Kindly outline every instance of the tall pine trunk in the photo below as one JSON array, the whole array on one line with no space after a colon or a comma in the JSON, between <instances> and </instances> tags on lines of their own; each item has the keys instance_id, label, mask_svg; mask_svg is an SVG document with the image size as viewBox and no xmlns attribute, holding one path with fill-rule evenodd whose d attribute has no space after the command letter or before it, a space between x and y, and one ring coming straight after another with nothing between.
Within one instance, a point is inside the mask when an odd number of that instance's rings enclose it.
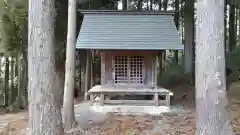
<instances>
[{"instance_id":1,"label":"tall pine trunk","mask_svg":"<svg viewBox=\"0 0 240 135\"><path fill-rule=\"evenodd\" d=\"M166 69L166 68L164 64L164 63L166 59L166 50L164 50L163 52L162 50L162 54L161 57L162 55L162 59L163 73ZM167 11L168 5L168 0L163 0L163 10L166 11Z\"/></svg>"},{"instance_id":2,"label":"tall pine trunk","mask_svg":"<svg viewBox=\"0 0 240 135\"><path fill-rule=\"evenodd\" d=\"M229 49L228 47L229 51L233 51L236 45L236 34L235 21L235 17L236 9L234 4L232 4L231 6L230 4L229 15Z\"/></svg>"},{"instance_id":3,"label":"tall pine trunk","mask_svg":"<svg viewBox=\"0 0 240 135\"><path fill-rule=\"evenodd\" d=\"M75 124L74 104L74 97L75 79L75 75L76 69L75 71L76 61L76 50L75 46L76 36L76 0L69 0L68 7L68 24L67 41L66 60L65 80L64 93L64 99L63 108L64 116L63 118L64 122L64 126L66 130L73 128Z\"/></svg>"},{"instance_id":4,"label":"tall pine trunk","mask_svg":"<svg viewBox=\"0 0 240 135\"><path fill-rule=\"evenodd\" d=\"M85 94L86 96L89 89L90 81L90 66L91 62L90 64L91 61L90 56L91 58L91 54L89 50L86 52L87 57L86 55L86 60L85 73L84 88ZM84 100L87 100L87 98L88 97L84 96Z\"/></svg>"},{"instance_id":5,"label":"tall pine trunk","mask_svg":"<svg viewBox=\"0 0 240 135\"><path fill-rule=\"evenodd\" d=\"M187 0L184 6L184 29L185 35L184 39L185 39L184 56L184 69L185 73L191 73L193 68L192 64L193 62L193 56L194 38L194 1L192 0Z\"/></svg>"},{"instance_id":6,"label":"tall pine trunk","mask_svg":"<svg viewBox=\"0 0 240 135\"><path fill-rule=\"evenodd\" d=\"M177 30L179 30L179 18L180 20L179 15L179 4L180 4L179 0L175 0L174 6L175 10L175 12L174 19ZM178 62L178 50L174 50L174 58L176 62L177 64Z\"/></svg>"},{"instance_id":7,"label":"tall pine trunk","mask_svg":"<svg viewBox=\"0 0 240 135\"><path fill-rule=\"evenodd\" d=\"M56 74L55 59L54 36L54 22L55 12L54 0L29 0L28 22L29 20L28 27L28 75L29 81L28 86L29 94L28 92L29 106L29 117L30 135L63 135L63 130L61 113L61 109L58 102L59 101L57 96L58 90L56 87Z\"/></svg>"},{"instance_id":8,"label":"tall pine trunk","mask_svg":"<svg viewBox=\"0 0 240 135\"><path fill-rule=\"evenodd\" d=\"M128 0L122 0L122 10L127 10L128 4Z\"/></svg>"},{"instance_id":9,"label":"tall pine trunk","mask_svg":"<svg viewBox=\"0 0 240 135\"><path fill-rule=\"evenodd\" d=\"M8 57L5 57L5 82L4 86L5 96L5 102L6 106L7 106L11 105L8 103L9 95L9 61Z\"/></svg>"},{"instance_id":10,"label":"tall pine trunk","mask_svg":"<svg viewBox=\"0 0 240 135\"><path fill-rule=\"evenodd\" d=\"M11 83L10 84L9 95L8 102L10 106L12 104L14 100L14 96L16 95L16 91L14 89L14 68L15 68L14 64L14 60L13 56L11 56L10 65L10 78L11 82L10 80Z\"/></svg>"},{"instance_id":11,"label":"tall pine trunk","mask_svg":"<svg viewBox=\"0 0 240 135\"><path fill-rule=\"evenodd\" d=\"M197 4L197 9L196 40L196 102L196 106L197 112L196 119L197 117L196 128L196 135L234 135L230 123L229 114L226 108L227 104L226 90L225 75L225 68L224 45L224 0L209 0L205 1L199 0Z\"/></svg>"},{"instance_id":12,"label":"tall pine trunk","mask_svg":"<svg viewBox=\"0 0 240 135\"><path fill-rule=\"evenodd\" d=\"M227 50L227 43L228 39L226 38L228 38L227 33L228 32L227 25L227 0L223 0L225 1L224 10L224 37L225 41L224 39L225 53Z\"/></svg>"},{"instance_id":13,"label":"tall pine trunk","mask_svg":"<svg viewBox=\"0 0 240 135\"><path fill-rule=\"evenodd\" d=\"M142 10L142 4L143 0L138 0L137 8L138 10Z\"/></svg>"},{"instance_id":14,"label":"tall pine trunk","mask_svg":"<svg viewBox=\"0 0 240 135\"><path fill-rule=\"evenodd\" d=\"M162 0L158 0L159 11L161 11L162 7Z\"/></svg>"}]
</instances>

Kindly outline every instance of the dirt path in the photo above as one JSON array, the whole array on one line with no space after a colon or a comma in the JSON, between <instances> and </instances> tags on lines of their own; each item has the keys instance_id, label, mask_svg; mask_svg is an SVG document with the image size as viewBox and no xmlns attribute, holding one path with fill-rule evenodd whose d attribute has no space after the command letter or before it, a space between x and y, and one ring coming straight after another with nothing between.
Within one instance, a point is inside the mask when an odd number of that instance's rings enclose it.
<instances>
[{"instance_id":1,"label":"dirt path","mask_svg":"<svg viewBox=\"0 0 240 135\"><path fill-rule=\"evenodd\" d=\"M21 113L11 114L6 114L0 115L0 135L10 135L8 134L7 134L10 128L11 129L16 129L16 130L25 128L27 127L27 123L26 121L28 114L27 112L19 112Z\"/></svg>"},{"instance_id":2,"label":"dirt path","mask_svg":"<svg viewBox=\"0 0 240 135\"><path fill-rule=\"evenodd\" d=\"M188 94L183 100L181 95L178 101L174 102L183 106L184 110L189 110L184 112L174 113L166 113L161 116L122 116L113 113L105 115L97 114L89 111L85 108L88 108L88 104L84 104L75 108L76 115L76 119L78 120L81 127L84 127L84 133L87 135L141 135L145 134L152 135L193 135L195 131L195 108L193 104L188 104L193 102L192 100L191 91L189 96ZM232 125L235 132L240 132L240 83L239 83L233 85L228 95L229 99L229 109L231 120ZM13 123L9 125L9 130L14 131L27 128L28 123L27 119L23 119ZM18 119L27 114L22 113L15 115L12 114L5 116L0 116L0 120L4 119L10 121L16 119ZM77 135L81 128L77 128L73 133L66 135ZM21 134L23 135L27 135L26 132ZM19 133L17 133L17 135L22 135ZM183 93L188 93L187 91ZM6 135L11 135L7 133Z\"/></svg>"}]
</instances>

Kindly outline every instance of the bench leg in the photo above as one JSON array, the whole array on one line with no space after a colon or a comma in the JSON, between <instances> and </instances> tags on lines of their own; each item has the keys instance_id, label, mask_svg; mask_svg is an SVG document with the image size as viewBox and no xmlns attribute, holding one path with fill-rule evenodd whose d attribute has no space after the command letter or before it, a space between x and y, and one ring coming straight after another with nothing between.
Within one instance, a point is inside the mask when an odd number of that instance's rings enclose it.
<instances>
[{"instance_id":1,"label":"bench leg","mask_svg":"<svg viewBox=\"0 0 240 135\"><path fill-rule=\"evenodd\" d=\"M103 106L104 104L104 94L102 92L100 95L100 106Z\"/></svg>"},{"instance_id":2,"label":"bench leg","mask_svg":"<svg viewBox=\"0 0 240 135\"><path fill-rule=\"evenodd\" d=\"M170 106L170 95L166 95L166 106Z\"/></svg>"},{"instance_id":3,"label":"bench leg","mask_svg":"<svg viewBox=\"0 0 240 135\"><path fill-rule=\"evenodd\" d=\"M88 94L89 93L85 92L84 97L84 101L88 100Z\"/></svg>"},{"instance_id":4,"label":"bench leg","mask_svg":"<svg viewBox=\"0 0 240 135\"><path fill-rule=\"evenodd\" d=\"M94 100L94 96L91 92L90 97L90 101L93 102Z\"/></svg>"},{"instance_id":5,"label":"bench leg","mask_svg":"<svg viewBox=\"0 0 240 135\"><path fill-rule=\"evenodd\" d=\"M159 93L155 93L154 96L155 107L156 106L160 105L157 103L159 103L158 94Z\"/></svg>"}]
</instances>

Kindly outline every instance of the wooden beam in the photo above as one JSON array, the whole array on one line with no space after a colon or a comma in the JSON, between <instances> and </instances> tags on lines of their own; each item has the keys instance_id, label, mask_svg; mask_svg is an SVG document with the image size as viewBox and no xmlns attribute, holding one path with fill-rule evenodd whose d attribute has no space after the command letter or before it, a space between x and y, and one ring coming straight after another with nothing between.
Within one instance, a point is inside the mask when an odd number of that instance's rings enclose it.
<instances>
[{"instance_id":1,"label":"wooden beam","mask_svg":"<svg viewBox=\"0 0 240 135\"><path fill-rule=\"evenodd\" d=\"M156 101L152 100L104 100L104 104L125 104L123 105L129 104L133 105L140 104L152 105L156 105ZM158 101L158 107L159 105L163 106L166 106L166 104L165 100L162 100ZM95 100L92 102L96 103L100 101ZM100 104L101 106L101 103Z\"/></svg>"}]
</instances>

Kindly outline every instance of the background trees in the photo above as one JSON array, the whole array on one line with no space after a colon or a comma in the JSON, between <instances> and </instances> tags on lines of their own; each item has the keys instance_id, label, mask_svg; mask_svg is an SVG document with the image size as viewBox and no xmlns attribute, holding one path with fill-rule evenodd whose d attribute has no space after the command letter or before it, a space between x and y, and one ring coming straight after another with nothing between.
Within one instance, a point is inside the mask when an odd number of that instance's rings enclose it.
<instances>
[{"instance_id":1,"label":"background trees","mask_svg":"<svg viewBox=\"0 0 240 135\"><path fill-rule=\"evenodd\" d=\"M0 96L4 97L5 104L2 104L10 110L19 109L27 106L27 93L28 71L27 46L28 37L27 33L28 27L28 0L4 0L0 2L0 38L1 64L0 88ZM159 52L159 65L158 69L159 73L159 84L167 88L174 87L180 80L192 84L194 80L194 72L195 64L194 59L195 53L195 26L196 12L194 5L197 2L193 0L129 0L129 10L160 10L164 11L169 10L173 10L177 11L175 17L176 28L177 26L182 39L182 41L185 45L185 50L174 51L168 50L163 52ZM231 75L226 78L230 82L238 79L240 55L239 44L240 38L240 18L239 9L240 1L236 0L226 0L225 5L225 25L225 40L226 66L233 71ZM59 90L59 97L58 102L62 106L64 85L66 43L67 39L67 31L68 3L64 0L55 1L56 16L55 17L56 21L54 27L54 33L55 41L54 45L55 57L55 66L57 84L56 85ZM84 91L89 89L91 86L100 82L100 58L97 51L87 50L76 50L76 83L75 88L80 92L82 96ZM118 8L127 9L127 4L126 0L90 0L80 0L78 4L78 9L104 9L115 10ZM77 16L77 23L76 34L78 34L83 16L78 11Z\"/></svg>"}]
</instances>

